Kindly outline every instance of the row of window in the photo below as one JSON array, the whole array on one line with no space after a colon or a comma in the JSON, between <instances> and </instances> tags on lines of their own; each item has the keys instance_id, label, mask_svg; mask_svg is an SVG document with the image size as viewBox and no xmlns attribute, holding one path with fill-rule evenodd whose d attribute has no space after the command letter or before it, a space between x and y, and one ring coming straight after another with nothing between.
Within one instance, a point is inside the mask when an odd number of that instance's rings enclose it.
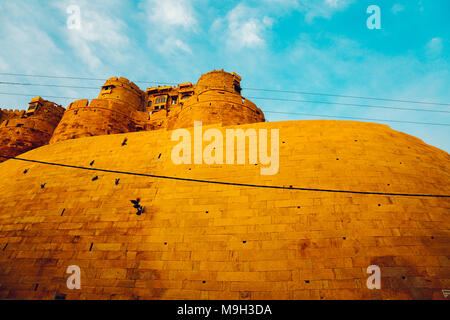
<instances>
[{"instance_id":1,"label":"row of window","mask_svg":"<svg viewBox=\"0 0 450 320\"><path fill-rule=\"evenodd\" d=\"M166 97L160 97L155 100L155 104L161 103L162 102L166 102Z\"/></svg>"}]
</instances>

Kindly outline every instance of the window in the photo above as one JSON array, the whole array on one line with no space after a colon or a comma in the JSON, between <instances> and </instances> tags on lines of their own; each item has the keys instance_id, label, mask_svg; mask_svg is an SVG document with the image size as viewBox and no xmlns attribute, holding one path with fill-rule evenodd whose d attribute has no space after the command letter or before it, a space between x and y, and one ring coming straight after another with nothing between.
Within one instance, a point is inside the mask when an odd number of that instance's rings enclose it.
<instances>
[{"instance_id":1,"label":"window","mask_svg":"<svg viewBox=\"0 0 450 320\"><path fill-rule=\"evenodd\" d=\"M172 97L172 105L173 105L177 103L177 97Z\"/></svg>"},{"instance_id":2,"label":"window","mask_svg":"<svg viewBox=\"0 0 450 320\"><path fill-rule=\"evenodd\" d=\"M240 94L241 92L241 88L239 84L238 83L234 83L234 90L238 93Z\"/></svg>"},{"instance_id":3,"label":"window","mask_svg":"<svg viewBox=\"0 0 450 320\"><path fill-rule=\"evenodd\" d=\"M148 107L151 107L152 103L152 101L148 101Z\"/></svg>"},{"instance_id":4,"label":"window","mask_svg":"<svg viewBox=\"0 0 450 320\"><path fill-rule=\"evenodd\" d=\"M166 102L166 97L159 97L155 100L155 104L159 103Z\"/></svg>"},{"instance_id":5,"label":"window","mask_svg":"<svg viewBox=\"0 0 450 320\"><path fill-rule=\"evenodd\" d=\"M184 95L182 98L182 100L188 99L190 96L191 95Z\"/></svg>"}]
</instances>

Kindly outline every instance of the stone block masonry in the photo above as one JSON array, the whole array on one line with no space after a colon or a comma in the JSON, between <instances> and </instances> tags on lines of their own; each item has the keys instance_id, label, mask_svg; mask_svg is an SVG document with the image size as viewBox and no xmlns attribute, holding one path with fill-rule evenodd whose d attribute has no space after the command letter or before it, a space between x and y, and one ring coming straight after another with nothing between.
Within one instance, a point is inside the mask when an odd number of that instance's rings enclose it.
<instances>
[{"instance_id":1,"label":"stone block masonry","mask_svg":"<svg viewBox=\"0 0 450 320\"><path fill-rule=\"evenodd\" d=\"M449 247L449 199L265 189L170 180L59 167L7 159L0 167L0 299L54 299L55 294L65 294L68 299L445 299L441 291L448 288L450 280ZM403 193L450 194L450 155L414 137L392 130L388 126L362 122L317 120L309 121L264 122L231 126L211 125L225 133L226 129L279 129L280 165L277 175L262 176L255 164L174 164L169 157L176 141L171 141L171 131L159 130L87 137L56 142L24 153L23 158L97 168L218 181L300 187ZM381 290L368 290L366 267L377 264L381 270ZM75 264L81 268L81 290L68 290L66 268ZM131 201L138 198L145 211L139 216Z\"/></svg>"}]
</instances>

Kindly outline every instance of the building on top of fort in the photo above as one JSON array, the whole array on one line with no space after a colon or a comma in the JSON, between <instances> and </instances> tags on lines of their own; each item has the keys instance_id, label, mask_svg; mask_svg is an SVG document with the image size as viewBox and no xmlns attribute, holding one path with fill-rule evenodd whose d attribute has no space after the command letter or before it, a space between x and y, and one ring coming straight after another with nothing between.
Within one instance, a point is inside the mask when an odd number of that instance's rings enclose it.
<instances>
[{"instance_id":1,"label":"building on top of fort","mask_svg":"<svg viewBox=\"0 0 450 320\"><path fill-rule=\"evenodd\" d=\"M255 104L241 96L240 77L235 73L229 73L222 70L218 71L214 70L201 76L196 85L189 83L183 83L176 86L162 86L147 88L144 93L137 85L122 77L115 77L108 79L102 87L99 96L90 102L85 99L70 103L61 121L53 134L50 143L83 137L130 132L155 130L160 129L173 129L193 126L194 120L202 121L206 125L219 123L224 125L252 123L265 121L263 113Z\"/></svg>"},{"instance_id":2,"label":"building on top of fort","mask_svg":"<svg viewBox=\"0 0 450 320\"><path fill-rule=\"evenodd\" d=\"M173 129L193 126L194 121L202 121L204 125L219 124L225 126L261 122L265 121L264 114L256 105L241 95L240 76L235 73L229 73L222 70L214 70L201 76L196 84L182 83L176 86L160 86L147 88L144 92L134 83L123 77L112 77L104 83L97 98L91 100L83 99L72 102L68 105L67 110L56 104L38 97L32 99L27 110L15 111L0 110L1 133L4 154L9 156L16 155L48 143L83 137L162 129Z\"/></svg>"}]
</instances>

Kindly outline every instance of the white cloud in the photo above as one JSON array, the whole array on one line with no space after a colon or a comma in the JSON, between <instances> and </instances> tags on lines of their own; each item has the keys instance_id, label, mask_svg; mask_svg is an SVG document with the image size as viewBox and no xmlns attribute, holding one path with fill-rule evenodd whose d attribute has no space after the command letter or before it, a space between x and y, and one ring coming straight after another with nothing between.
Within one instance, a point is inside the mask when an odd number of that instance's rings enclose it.
<instances>
[{"instance_id":1,"label":"white cloud","mask_svg":"<svg viewBox=\"0 0 450 320\"><path fill-rule=\"evenodd\" d=\"M198 22L196 16L197 14L191 1L183 0L167 0L163 1L155 0L147 0L138 6L143 9L148 30L147 33L149 46L154 47L160 52L166 54L172 54L186 53L191 54L192 50L186 39L190 34L198 32Z\"/></svg>"},{"instance_id":2,"label":"white cloud","mask_svg":"<svg viewBox=\"0 0 450 320\"><path fill-rule=\"evenodd\" d=\"M426 44L426 53L430 58L436 57L440 55L443 49L443 43L441 38L437 37L433 38Z\"/></svg>"},{"instance_id":3,"label":"white cloud","mask_svg":"<svg viewBox=\"0 0 450 320\"><path fill-rule=\"evenodd\" d=\"M90 68L100 68L103 64L102 58L106 56L108 61L123 61L125 57L125 52L128 48L130 43L129 39L126 34L126 25L123 20L119 17L120 12L114 10L114 8L118 8L119 2L111 0L92 3L91 1L83 0L76 3L80 7L81 19L81 29L72 29L64 28L63 31L67 39L67 43L71 46L75 54L81 58ZM69 16L66 11L67 8L73 1L67 1L65 2L58 2L57 6L65 17Z\"/></svg>"},{"instance_id":4,"label":"white cloud","mask_svg":"<svg viewBox=\"0 0 450 320\"><path fill-rule=\"evenodd\" d=\"M232 49L254 48L266 46L266 34L273 24L273 19L268 16L260 14L259 10L240 4L227 13L226 18L220 18L214 21L212 29L216 34L224 32L223 39L226 43L227 48Z\"/></svg>"},{"instance_id":5,"label":"white cloud","mask_svg":"<svg viewBox=\"0 0 450 320\"><path fill-rule=\"evenodd\" d=\"M335 12L341 11L345 9L355 1L353 0L324 0L320 1L316 0L299 0L297 4L299 11L305 14L305 19L309 24L316 18L325 18L329 19Z\"/></svg>"},{"instance_id":6,"label":"white cloud","mask_svg":"<svg viewBox=\"0 0 450 320\"><path fill-rule=\"evenodd\" d=\"M391 7L391 11L394 15L405 10L405 7L403 5L399 4L395 4Z\"/></svg>"},{"instance_id":7,"label":"white cloud","mask_svg":"<svg viewBox=\"0 0 450 320\"><path fill-rule=\"evenodd\" d=\"M195 12L189 1L183 0L166 0L162 1L158 0L148 0L144 5L147 15L149 21L160 29L171 27L182 27L188 29L192 29L196 27L197 23L195 16Z\"/></svg>"}]
</instances>

